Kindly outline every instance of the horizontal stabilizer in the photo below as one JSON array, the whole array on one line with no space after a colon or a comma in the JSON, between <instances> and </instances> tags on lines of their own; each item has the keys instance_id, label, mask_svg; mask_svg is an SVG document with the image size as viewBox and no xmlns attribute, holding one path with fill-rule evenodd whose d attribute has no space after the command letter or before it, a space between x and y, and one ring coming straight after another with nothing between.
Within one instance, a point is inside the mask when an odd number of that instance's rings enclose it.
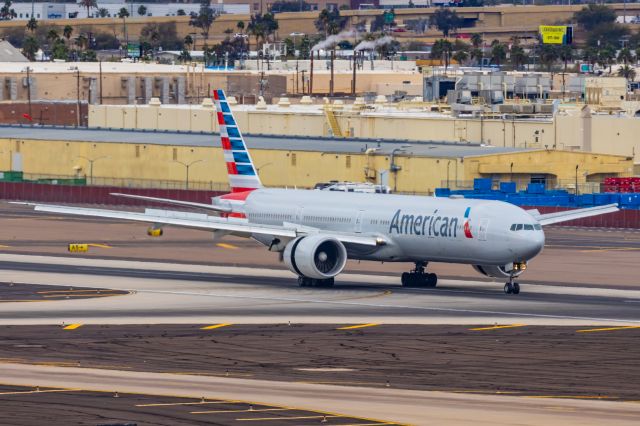
<instances>
[{"instance_id":1,"label":"horizontal stabilizer","mask_svg":"<svg viewBox=\"0 0 640 426\"><path fill-rule=\"evenodd\" d=\"M231 207L221 206L217 206L212 204L208 204L185 201L170 199L138 195L133 194L113 193L109 194L117 197L134 199L175 205L187 207L198 208L216 211L225 212L230 212L232 211Z\"/></svg>"}]
</instances>

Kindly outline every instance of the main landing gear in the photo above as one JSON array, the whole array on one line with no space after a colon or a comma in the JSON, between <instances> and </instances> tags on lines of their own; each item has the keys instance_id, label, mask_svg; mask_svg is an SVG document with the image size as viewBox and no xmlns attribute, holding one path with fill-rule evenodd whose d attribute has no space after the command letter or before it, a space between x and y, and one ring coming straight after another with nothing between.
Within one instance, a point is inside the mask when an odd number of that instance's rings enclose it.
<instances>
[{"instance_id":1,"label":"main landing gear","mask_svg":"<svg viewBox=\"0 0 640 426\"><path fill-rule=\"evenodd\" d=\"M433 273L426 273L425 269L427 265L427 262L416 262L415 265L416 265L415 269L411 270L410 272L406 272L402 274L401 279L402 286L407 287L436 287L437 283L437 275Z\"/></svg>"},{"instance_id":2,"label":"main landing gear","mask_svg":"<svg viewBox=\"0 0 640 426\"><path fill-rule=\"evenodd\" d=\"M302 276L298 276L298 285L301 287L334 287L334 278L324 279L314 279Z\"/></svg>"}]
</instances>

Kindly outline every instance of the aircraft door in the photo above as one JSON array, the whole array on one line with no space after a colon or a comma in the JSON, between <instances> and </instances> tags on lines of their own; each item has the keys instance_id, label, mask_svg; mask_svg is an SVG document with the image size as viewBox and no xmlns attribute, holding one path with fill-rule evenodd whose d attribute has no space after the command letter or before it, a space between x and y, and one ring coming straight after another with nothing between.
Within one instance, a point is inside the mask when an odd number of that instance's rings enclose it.
<instances>
[{"instance_id":1,"label":"aircraft door","mask_svg":"<svg viewBox=\"0 0 640 426\"><path fill-rule=\"evenodd\" d=\"M295 220L297 224L302 224L303 220L304 212L304 207L298 207L296 210Z\"/></svg>"},{"instance_id":2,"label":"aircraft door","mask_svg":"<svg viewBox=\"0 0 640 426\"><path fill-rule=\"evenodd\" d=\"M480 220L480 224L478 234L478 239L481 241L486 241L489 223L489 219L485 218L484 218Z\"/></svg>"},{"instance_id":3,"label":"aircraft door","mask_svg":"<svg viewBox=\"0 0 640 426\"><path fill-rule=\"evenodd\" d=\"M362 226L364 210L359 210L356 216L354 230L357 233L361 233L362 231Z\"/></svg>"}]
</instances>

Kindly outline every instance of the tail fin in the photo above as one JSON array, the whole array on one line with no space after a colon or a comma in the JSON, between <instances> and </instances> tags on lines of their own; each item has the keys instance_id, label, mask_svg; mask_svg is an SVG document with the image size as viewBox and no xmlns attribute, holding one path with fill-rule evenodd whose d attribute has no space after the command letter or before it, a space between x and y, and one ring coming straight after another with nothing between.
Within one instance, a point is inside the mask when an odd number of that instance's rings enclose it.
<instances>
[{"instance_id":1,"label":"tail fin","mask_svg":"<svg viewBox=\"0 0 640 426\"><path fill-rule=\"evenodd\" d=\"M221 142L228 172L229 181L232 192L243 192L250 191L262 187L262 185L251 158L243 138L231 111L223 90L214 90L213 95L217 110L217 116L220 129Z\"/></svg>"}]
</instances>

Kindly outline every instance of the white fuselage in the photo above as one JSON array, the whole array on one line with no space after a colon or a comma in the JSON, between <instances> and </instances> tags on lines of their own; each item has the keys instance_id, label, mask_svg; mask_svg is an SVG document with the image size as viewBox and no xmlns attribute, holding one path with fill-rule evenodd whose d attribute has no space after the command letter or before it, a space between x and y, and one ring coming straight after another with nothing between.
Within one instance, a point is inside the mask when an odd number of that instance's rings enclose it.
<instances>
[{"instance_id":1,"label":"white fuselage","mask_svg":"<svg viewBox=\"0 0 640 426\"><path fill-rule=\"evenodd\" d=\"M380 194L351 193L313 190L257 189L249 194L244 205L244 211L250 223L275 225L294 224L322 230L384 237L388 244L377 247L365 247L346 244L349 258L353 259L391 261L432 261L487 265L500 265L526 261L534 257L543 249L545 237L542 229L533 217L521 208L504 202L480 200ZM265 244L270 244L269 238L264 236L255 238Z\"/></svg>"}]
</instances>

